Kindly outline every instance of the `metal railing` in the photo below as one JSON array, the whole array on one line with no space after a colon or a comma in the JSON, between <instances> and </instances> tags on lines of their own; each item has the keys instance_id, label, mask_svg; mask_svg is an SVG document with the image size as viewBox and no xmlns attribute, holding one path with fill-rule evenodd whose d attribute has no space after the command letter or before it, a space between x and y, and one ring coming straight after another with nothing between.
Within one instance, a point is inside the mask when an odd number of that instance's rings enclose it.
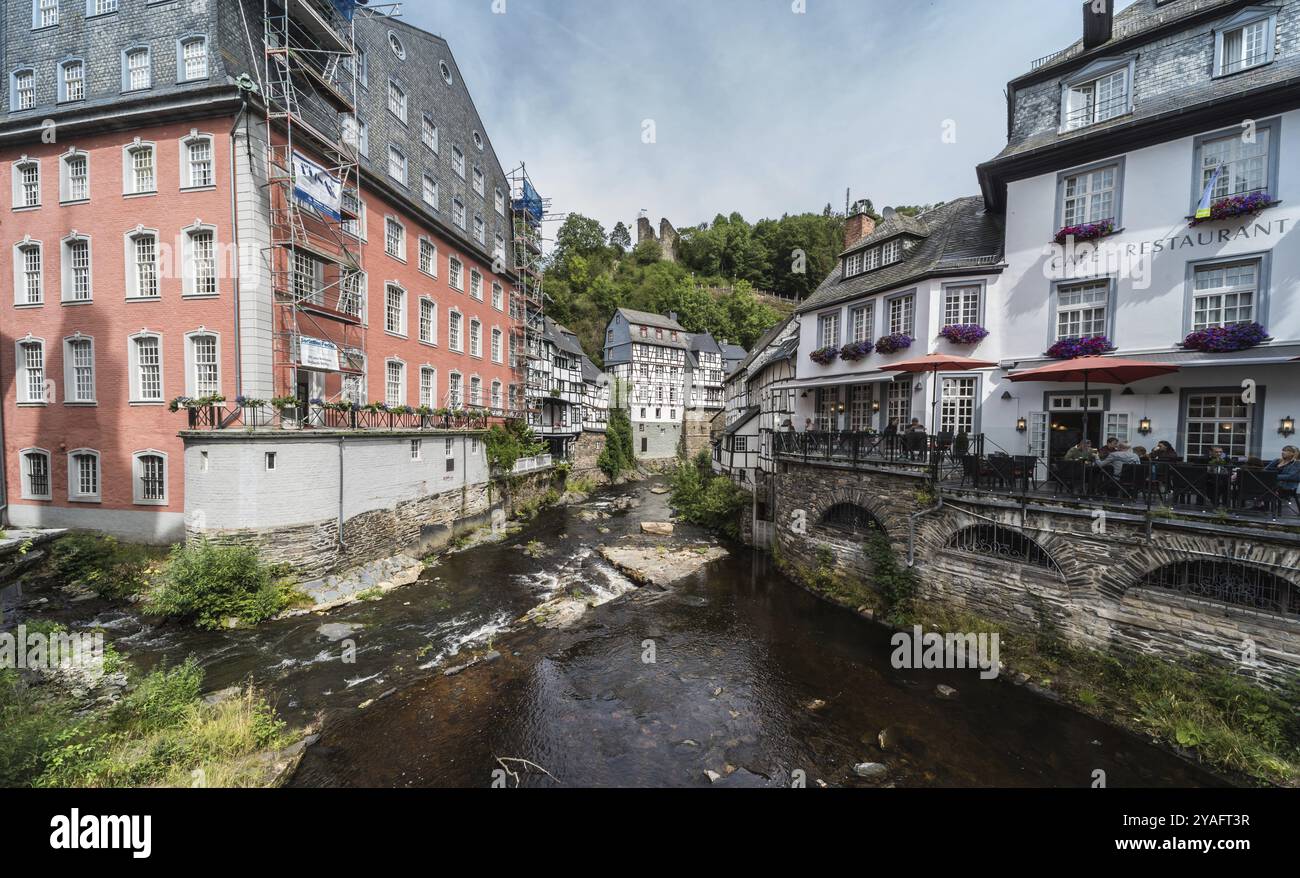
<instances>
[{"instance_id":1,"label":"metal railing","mask_svg":"<svg viewBox=\"0 0 1300 878\"><path fill-rule=\"evenodd\" d=\"M913 469L928 468L935 479L942 479L956 471L961 458L968 455L984 455L986 442L983 434L968 435L964 434L908 432L889 435L876 432L838 431L787 431L773 433L774 456L797 459L806 462L827 462L845 465L896 465Z\"/></svg>"},{"instance_id":2,"label":"metal railing","mask_svg":"<svg viewBox=\"0 0 1300 878\"><path fill-rule=\"evenodd\" d=\"M253 406L237 406L212 405L185 408L189 430L261 429L266 430L292 430L319 429L364 431L371 430L402 430L457 431L486 429L494 422L517 417L504 411L481 408L425 413L407 410L397 411L368 407L345 409L317 406L298 408L276 409L269 405Z\"/></svg>"},{"instance_id":3,"label":"metal railing","mask_svg":"<svg viewBox=\"0 0 1300 878\"><path fill-rule=\"evenodd\" d=\"M1214 465L1173 462L1139 462L1107 467L1090 461L1042 460L1030 455L972 454L959 457L957 477L950 475L945 487L972 488L1017 496L1026 501L1033 496L1139 506L1156 515L1179 508L1257 519L1262 514L1276 518L1284 511L1297 514L1295 491L1280 484L1278 471L1241 465Z\"/></svg>"},{"instance_id":4,"label":"metal railing","mask_svg":"<svg viewBox=\"0 0 1300 878\"><path fill-rule=\"evenodd\" d=\"M515 464L513 470L513 474L523 474L547 468L552 466L554 459L552 454L542 454L531 457L518 459Z\"/></svg>"}]
</instances>

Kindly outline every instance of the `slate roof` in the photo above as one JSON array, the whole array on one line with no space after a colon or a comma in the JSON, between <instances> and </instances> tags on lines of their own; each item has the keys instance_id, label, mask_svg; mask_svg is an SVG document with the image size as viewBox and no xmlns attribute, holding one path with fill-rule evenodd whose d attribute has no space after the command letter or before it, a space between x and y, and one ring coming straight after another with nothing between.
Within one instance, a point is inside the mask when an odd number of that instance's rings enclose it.
<instances>
[{"instance_id":1,"label":"slate roof","mask_svg":"<svg viewBox=\"0 0 1300 878\"><path fill-rule=\"evenodd\" d=\"M740 372L747 369L777 341L791 334L797 339L798 335L797 331L798 325L795 317L792 313L779 323L763 334L755 344L751 352L734 367L727 371L725 379L730 380Z\"/></svg>"},{"instance_id":2,"label":"slate roof","mask_svg":"<svg viewBox=\"0 0 1300 878\"><path fill-rule=\"evenodd\" d=\"M591 383L597 383L602 373L592 360L584 354L581 359L582 374L584 382Z\"/></svg>"},{"instance_id":3,"label":"slate roof","mask_svg":"<svg viewBox=\"0 0 1300 878\"><path fill-rule=\"evenodd\" d=\"M841 253L841 257L850 253L858 251L902 234L907 234L923 238L930 236L930 230L924 221L916 217L895 213L891 216L878 222L872 233Z\"/></svg>"},{"instance_id":4,"label":"slate roof","mask_svg":"<svg viewBox=\"0 0 1300 878\"><path fill-rule=\"evenodd\" d=\"M748 352L742 347L738 345L727 343L722 346L722 353L724 364L724 370L728 365L742 363L748 356Z\"/></svg>"},{"instance_id":5,"label":"slate roof","mask_svg":"<svg viewBox=\"0 0 1300 878\"><path fill-rule=\"evenodd\" d=\"M704 332L702 333L693 333L689 334L688 339L689 349L693 352L715 353L722 354L723 352L714 338L711 333Z\"/></svg>"},{"instance_id":6,"label":"slate roof","mask_svg":"<svg viewBox=\"0 0 1300 878\"><path fill-rule=\"evenodd\" d=\"M966 196L937 207L914 219L924 225L928 235L907 251L902 260L885 267L844 279L842 259L817 289L797 307L796 313L806 313L866 295L892 290L931 276L989 271L999 271L1003 250L1004 223L1002 218L986 210L982 196Z\"/></svg>"},{"instance_id":7,"label":"slate roof","mask_svg":"<svg viewBox=\"0 0 1300 878\"><path fill-rule=\"evenodd\" d=\"M584 357L585 354L577 340L576 335L550 318L543 317L543 338L552 343L561 350L578 357Z\"/></svg>"},{"instance_id":8,"label":"slate roof","mask_svg":"<svg viewBox=\"0 0 1300 878\"><path fill-rule=\"evenodd\" d=\"M658 328L671 329L684 334L685 330L679 323L666 316L658 314L619 307L618 312L623 315L628 322L635 325L645 325Z\"/></svg>"},{"instance_id":9,"label":"slate roof","mask_svg":"<svg viewBox=\"0 0 1300 878\"><path fill-rule=\"evenodd\" d=\"M739 431L742 427L762 411L760 406L750 406L743 410L737 419L731 424L725 428L724 435L732 435Z\"/></svg>"}]
</instances>

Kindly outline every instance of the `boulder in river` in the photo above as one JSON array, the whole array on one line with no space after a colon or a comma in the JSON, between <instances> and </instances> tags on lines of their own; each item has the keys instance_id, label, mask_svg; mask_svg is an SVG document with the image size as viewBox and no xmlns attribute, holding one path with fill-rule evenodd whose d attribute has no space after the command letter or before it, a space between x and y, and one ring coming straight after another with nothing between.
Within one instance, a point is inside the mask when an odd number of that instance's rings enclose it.
<instances>
[{"instance_id":1,"label":"boulder in river","mask_svg":"<svg viewBox=\"0 0 1300 878\"><path fill-rule=\"evenodd\" d=\"M876 780L881 779L888 774L888 769L884 764L876 762L865 762L854 765L854 772L859 776L871 780Z\"/></svg>"},{"instance_id":2,"label":"boulder in river","mask_svg":"<svg viewBox=\"0 0 1300 878\"><path fill-rule=\"evenodd\" d=\"M674 532L674 524L666 522L654 522L646 521L641 523L640 528L643 534L658 536L671 536Z\"/></svg>"},{"instance_id":3,"label":"boulder in river","mask_svg":"<svg viewBox=\"0 0 1300 878\"><path fill-rule=\"evenodd\" d=\"M606 560L622 573L639 584L663 586L693 574L708 563L728 555L728 550L715 546L706 549L686 548L677 549L620 547L601 547L599 551Z\"/></svg>"},{"instance_id":4,"label":"boulder in river","mask_svg":"<svg viewBox=\"0 0 1300 878\"><path fill-rule=\"evenodd\" d=\"M935 689L935 695L944 699L951 699L956 698L958 694L958 690L950 686L943 684L939 684Z\"/></svg>"}]
</instances>

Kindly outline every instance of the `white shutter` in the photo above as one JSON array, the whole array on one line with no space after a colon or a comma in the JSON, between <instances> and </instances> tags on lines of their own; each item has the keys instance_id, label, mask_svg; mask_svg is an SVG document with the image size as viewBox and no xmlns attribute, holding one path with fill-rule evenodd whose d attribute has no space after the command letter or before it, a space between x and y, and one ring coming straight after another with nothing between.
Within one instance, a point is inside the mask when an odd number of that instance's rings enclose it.
<instances>
[{"instance_id":1,"label":"white shutter","mask_svg":"<svg viewBox=\"0 0 1300 878\"><path fill-rule=\"evenodd\" d=\"M1114 435L1121 443L1128 444L1130 440L1129 425L1129 413L1107 412L1106 417L1106 429L1103 441Z\"/></svg>"},{"instance_id":2,"label":"white shutter","mask_svg":"<svg viewBox=\"0 0 1300 878\"><path fill-rule=\"evenodd\" d=\"M1047 458L1048 440L1048 414L1044 412L1031 412L1028 421L1029 426L1028 435L1028 454L1043 460Z\"/></svg>"}]
</instances>

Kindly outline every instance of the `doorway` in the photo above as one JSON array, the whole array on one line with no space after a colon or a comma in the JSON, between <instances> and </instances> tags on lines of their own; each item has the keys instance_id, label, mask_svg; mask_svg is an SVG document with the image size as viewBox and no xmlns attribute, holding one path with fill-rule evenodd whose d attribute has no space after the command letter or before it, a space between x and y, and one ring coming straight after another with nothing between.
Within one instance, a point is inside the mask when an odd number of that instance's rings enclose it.
<instances>
[{"instance_id":1,"label":"doorway","mask_svg":"<svg viewBox=\"0 0 1300 878\"><path fill-rule=\"evenodd\" d=\"M1050 414L1049 429L1049 460L1059 460L1072 447L1078 444L1084 437L1084 412L1054 412ZM1103 413L1098 410L1087 413L1087 436L1095 448L1104 443L1105 439L1102 435Z\"/></svg>"}]
</instances>

